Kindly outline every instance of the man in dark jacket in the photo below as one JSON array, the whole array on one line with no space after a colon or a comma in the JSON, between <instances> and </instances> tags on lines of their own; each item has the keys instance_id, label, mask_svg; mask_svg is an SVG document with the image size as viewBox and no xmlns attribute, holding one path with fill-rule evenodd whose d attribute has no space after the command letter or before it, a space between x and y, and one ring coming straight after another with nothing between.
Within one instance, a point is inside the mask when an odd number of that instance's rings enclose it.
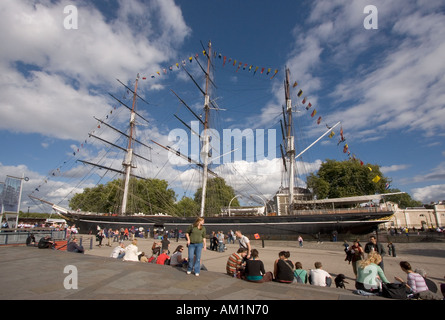
<instances>
[{"instance_id":1,"label":"man in dark jacket","mask_svg":"<svg viewBox=\"0 0 445 320\"><path fill-rule=\"evenodd\" d=\"M83 246L80 246L77 241L77 238L73 238L69 243L67 246L67 251L69 252L84 253L84 249Z\"/></svg>"},{"instance_id":2,"label":"man in dark jacket","mask_svg":"<svg viewBox=\"0 0 445 320\"><path fill-rule=\"evenodd\" d=\"M382 258L382 260L379 265L384 271L383 256L387 254L386 253L382 244L378 243L376 238L375 236L371 236L370 238L370 242L369 242L365 245L364 252L368 254L373 251L379 253Z\"/></svg>"}]
</instances>

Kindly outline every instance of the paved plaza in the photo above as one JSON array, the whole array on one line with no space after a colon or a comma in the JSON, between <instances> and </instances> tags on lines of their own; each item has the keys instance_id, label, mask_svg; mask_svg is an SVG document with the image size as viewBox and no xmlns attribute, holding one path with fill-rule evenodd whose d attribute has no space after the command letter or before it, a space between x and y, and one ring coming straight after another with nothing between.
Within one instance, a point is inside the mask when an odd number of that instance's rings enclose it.
<instances>
[{"instance_id":1,"label":"paved plaza","mask_svg":"<svg viewBox=\"0 0 445 320\"><path fill-rule=\"evenodd\" d=\"M225 253L207 250L203 252L203 263L209 271L202 271L200 277L186 274L184 270L168 266L136 262L126 262L108 257L117 241L110 246L97 247L95 240L91 250L89 246L89 236L82 236L83 243L87 250L85 255L63 251L40 249L22 246L0 247L1 285L0 300L24 300L28 299L65 300L190 300L196 301L213 300L248 301L277 300L389 300L384 298L359 296L353 293L354 285L352 266L344 261L345 255L341 242L305 242L303 248L299 247L297 242L275 241L266 241L252 240L252 247L257 249L267 271L273 271L274 260L278 258L278 251L290 250L292 262L301 261L304 269L311 269L316 261L322 262L325 270L335 277L339 273L345 274L348 282L346 289L324 288L301 284L282 284L273 282L258 284L232 278L225 274L225 268L228 256L237 250L238 244L228 244ZM445 270L445 243L411 243L409 244L396 244L397 257L384 257L385 273L390 282L396 276L407 278L398 265L401 260L408 260L414 268L423 268L427 273L429 278L439 284L444 282ZM153 239L138 239L138 248L150 255ZM172 253L178 244L186 245L184 239L177 242L173 238L170 249ZM73 275L78 277L75 283L72 279ZM78 286L72 287L74 283Z\"/></svg>"}]
</instances>

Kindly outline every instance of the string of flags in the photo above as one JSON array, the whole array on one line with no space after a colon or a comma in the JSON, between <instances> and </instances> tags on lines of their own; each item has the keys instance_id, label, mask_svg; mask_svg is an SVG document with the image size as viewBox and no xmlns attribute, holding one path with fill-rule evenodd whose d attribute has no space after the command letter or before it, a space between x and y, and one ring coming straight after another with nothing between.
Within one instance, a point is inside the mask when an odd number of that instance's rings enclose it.
<instances>
[{"instance_id":1,"label":"string of flags","mask_svg":"<svg viewBox=\"0 0 445 320\"><path fill-rule=\"evenodd\" d=\"M309 100L308 96L303 96L303 89L297 88L299 82L295 81L292 86L295 90L297 92L297 96L302 105L305 106L305 110L309 111L311 108L312 110L309 117L313 118L317 118L316 122L318 126L322 121L323 117L319 115L318 118L316 117L317 113L317 107L313 107L312 103ZM361 160L356 158L355 154L351 153L349 146L346 142L346 138L345 138L342 125L339 132L340 136L338 141L337 146L344 143L343 148L343 153L347 154L350 160L358 161L362 167L365 163ZM377 184L381 179L380 175L375 175L371 181ZM331 139L336 135L333 129L328 136ZM392 186L388 183L385 184L385 189L388 189ZM326 127L331 130L331 127L326 122ZM367 168L372 172L372 167Z\"/></svg>"},{"instance_id":2,"label":"string of flags","mask_svg":"<svg viewBox=\"0 0 445 320\"><path fill-rule=\"evenodd\" d=\"M274 69L270 67L265 67L251 64L240 61L237 59L229 57L217 51L213 51L213 58L222 62L222 67L230 66L235 67L235 72L242 70L250 73L254 76L258 74L259 75L264 75L269 77L269 75L272 80L277 74L280 69ZM148 74L142 76L142 80L152 79L167 75L172 72L179 69L181 65L184 66L191 63L195 60L199 63L200 54L197 53L189 57L180 61L161 68ZM203 57L207 57L207 53L205 49L202 52Z\"/></svg>"}]
</instances>

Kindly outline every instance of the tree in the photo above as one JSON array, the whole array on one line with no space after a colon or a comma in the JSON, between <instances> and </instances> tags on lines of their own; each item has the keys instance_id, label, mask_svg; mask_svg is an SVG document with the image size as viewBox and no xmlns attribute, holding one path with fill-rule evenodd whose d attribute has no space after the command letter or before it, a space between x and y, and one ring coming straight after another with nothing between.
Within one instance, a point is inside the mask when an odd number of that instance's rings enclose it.
<instances>
[{"instance_id":1,"label":"tree","mask_svg":"<svg viewBox=\"0 0 445 320\"><path fill-rule=\"evenodd\" d=\"M308 188L312 188L318 199L344 197L365 195L386 192L386 184L391 181L382 174L378 165L362 164L356 160L337 161L327 159L321 166L317 174L310 174L307 179L307 184Z\"/></svg>"},{"instance_id":2,"label":"tree","mask_svg":"<svg viewBox=\"0 0 445 320\"><path fill-rule=\"evenodd\" d=\"M176 214L179 216L183 215L184 216L199 216L200 210L200 204L194 201L194 199L187 197L183 197L176 205Z\"/></svg>"},{"instance_id":3,"label":"tree","mask_svg":"<svg viewBox=\"0 0 445 320\"><path fill-rule=\"evenodd\" d=\"M385 201L390 201L398 204L399 208L406 209L404 208L411 207L420 207L422 206L422 202L412 199L410 195L406 193L403 193L403 194L387 196ZM391 189L387 191L389 192L394 193L401 191L398 189Z\"/></svg>"},{"instance_id":4,"label":"tree","mask_svg":"<svg viewBox=\"0 0 445 320\"><path fill-rule=\"evenodd\" d=\"M139 212L150 213L155 213L162 212L166 213L174 211L176 196L174 190L168 188L168 184L165 180L153 179L149 179L145 180L132 178L130 180L128 202L125 212L131 214ZM74 195L69 202L70 208L75 210L79 209L83 211L109 213L107 212L118 213L121 206L123 191L122 180L114 180L109 182L105 185L101 184L93 188L85 188L83 192Z\"/></svg>"},{"instance_id":5,"label":"tree","mask_svg":"<svg viewBox=\"0 0 445 320\"><path fill-rule=\"evenodd\" d=\"M205 211L204 212L206 216L214 215L220 213L222 207L228 206L229 202L235 197L235 193L232 187L228 186L223 178L217 177L217 178L208 179L207 186ZM199 188L196 192L194 198L195 202L201 205L202 193L202 188ZM239 203L237 199L233 199L231 206L239 206Z\"/></svg>"}]
</instances>

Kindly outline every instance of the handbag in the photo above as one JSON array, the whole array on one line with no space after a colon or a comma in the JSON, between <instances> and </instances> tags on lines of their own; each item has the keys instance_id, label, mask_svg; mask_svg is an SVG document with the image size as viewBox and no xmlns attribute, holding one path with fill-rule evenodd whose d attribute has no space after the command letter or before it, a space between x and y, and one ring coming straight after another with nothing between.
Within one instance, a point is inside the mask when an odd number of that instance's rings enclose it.
<instances>
[{"instance_id":1,"label":"handbag","mask_svg":"<svg viewBox=\"0 0 445 320\"><path fill-rule=\"evenodd\" d=\"M407 292L405 283L383 283L382 286L382 296L393 299L400 299L404 300L407 299Z\"/></svg>"}]
</instances>

